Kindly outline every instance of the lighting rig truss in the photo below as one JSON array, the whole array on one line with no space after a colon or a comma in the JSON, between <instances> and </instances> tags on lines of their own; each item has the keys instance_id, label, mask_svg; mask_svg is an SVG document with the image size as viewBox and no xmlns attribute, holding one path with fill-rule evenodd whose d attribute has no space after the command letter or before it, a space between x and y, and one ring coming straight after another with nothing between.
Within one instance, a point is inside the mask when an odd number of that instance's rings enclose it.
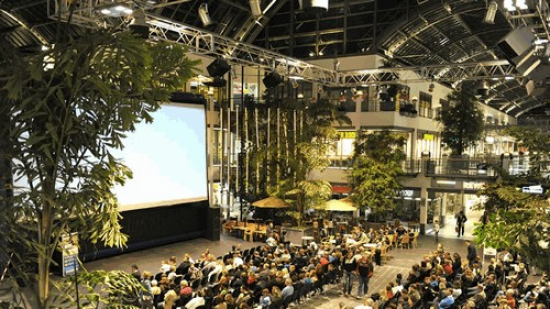
<instances>
[{"instance_id":1,"label":"lighting rig truss","mask_svg":"<svg viewBox=\"0 0 550 309\"><path fill-rule=\"evenodd\" d=\"M385 73L399 73L401 80L418 81L432 80L450 83L463 80L478 80L490 78L495 79L501 78L506 79L519 78L518 72L505 60L499 60L480 62L436 65L417 67L402 67L344 71L339 71L318 66L249 44L241 43L220 35L154 15L150 11L155 9L155 5L150 5L148 1L120 1L89 0L80 2L73 14L72 22L87 27L103 27L110 24L121 24L121 19L128 18L129 10L136 8L144 9L150 29L150 40L166 40L187 46L190 52L198 54L224 58L232 63L275 70L281 75L292 76L300 76L304 79L327 86L355 86L365 84L372 84L391 83L392 81L384 80ZM66 1L58 0L53 7L48 6L48 13L51 18L68 18L68 8L62 5ZM164 6L185 1L177 0L167 1L160 4ZM121 14L105 14L108 9L114 11L119 10Z\"/></svg>"}]
</instances>

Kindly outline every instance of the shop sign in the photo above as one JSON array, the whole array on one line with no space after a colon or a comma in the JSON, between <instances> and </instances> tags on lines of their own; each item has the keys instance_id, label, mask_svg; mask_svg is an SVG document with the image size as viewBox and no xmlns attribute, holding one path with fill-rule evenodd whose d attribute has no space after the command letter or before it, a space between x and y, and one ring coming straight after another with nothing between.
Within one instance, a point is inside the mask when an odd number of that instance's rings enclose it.
<instances>
[{"instance_id":1,"label":"shop sign","mask_svg":"<svg viewBox=\"0 0 550 309\"><path fill-rule=\"evenodd\" d=\"M483 189L483 188L485 184L484 182L466 181L464 181L463 186L464 189L473 189L478 190Z\"/></svg>"},{"instance_id":2,"label":"shop sign","mask_svg":"<svg viewBox=\"0 0 550 309\"><path fill-rule=\"evenodd\" d=\"M428 140L433 141L434 139L434 134L430 134L426 133L424 135L423 133L423 138L424 140Z\"/></svg>"},{"instance_id":3,"label":"shop sign","mask_svg":"<svg viewBox=\"0 0 550 309\"><path fill-rule=\"evenodd\" d=\"M356 137L356 132L354 131L340 131L338 133L341 139L355 139Z\"/></svg>"},{"instance_id":4,"label":"shop sign","mask_svg":"<svg viewBox=\"0 0 550 309\"><path fill-rule=\"evenodd\" d=\"M446 179L432 179L432 187L446 188L450 188L461 189L462 187L462 181L458 180Z\"/></svg>"},{"instance_id":5,"label":"shop sign","mask_svg":"<svg viewBox=\"0 0 550 309\"><path fill-rule=\"evenodd\" d=\"M522 191L523 193L538 194L543 194L543 190L542 186L538 185L536 185L534 186L522 187Z\"/></svg>"}]
</instances>

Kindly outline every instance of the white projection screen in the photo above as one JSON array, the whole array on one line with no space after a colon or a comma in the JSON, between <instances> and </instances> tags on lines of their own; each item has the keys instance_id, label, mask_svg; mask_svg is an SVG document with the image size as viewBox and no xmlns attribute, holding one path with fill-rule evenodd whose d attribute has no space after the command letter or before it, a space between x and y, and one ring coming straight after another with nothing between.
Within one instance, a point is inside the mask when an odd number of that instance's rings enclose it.
<instances>
[{"instance_id":1,"label":"white projection screen","mask_svg":"<svg viewBox=\"0 0 550 309\"><path fill-rule=\"evenodd\" d=\"M137 125L135 131L128 134L127 138L123 142L125 148L121 151L112 152L114 156L121 159L133 172L133 178L127 180L124 186L118 186L113 189L119 202L121 211L125 211L207 200L208 196L206 145L206 123L205 108L203 104L170 103L163 104L161 108L153 114L154 122L148 124L144 122Z\"/></svg>"}]
</instances>

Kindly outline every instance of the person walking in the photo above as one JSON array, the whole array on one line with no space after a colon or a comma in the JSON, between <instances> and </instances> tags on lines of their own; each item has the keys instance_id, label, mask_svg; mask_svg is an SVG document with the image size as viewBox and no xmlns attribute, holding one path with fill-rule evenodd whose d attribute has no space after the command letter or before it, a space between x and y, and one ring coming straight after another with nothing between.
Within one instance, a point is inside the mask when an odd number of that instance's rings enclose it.
<instances>
[{"instance_id":1,"label":"person walking","mask_svg":"<svg viewBox=\"0 0 550 309\"><path fill-rule=\"evenodd\" d=\"M438 236L440 229L439 219L438 221L437 219L435 220L434 221L433 229L435 237L435 242L438 243Z\"/></svg>"},{"instance_id":2,"label":"person walking","mask_svg":"<svg viewBox=\"0 0 550 309\"><path fill-rule=\"evenodd\" d=\"M344 296L350 295L353 285L354 278L357 270L357 262L354 256L353 250L349 249L344 259L342 264L343 274L343 288Z\"/></svg>"},{"instance_id":3,"label":"person walking","mask_svg":"<svg viewBox=\"0 0 550 309\"><path fill-rule=\"evenodd\" d=\"M374 267L371 258L364 252L361 258L357 264L357 271L359 278L359 283L357 291L357 299L361 299L363 296L367 296L368 291L369 287L368 286L370 279L373 275Z\"/></svg>"},{"instance_id":4,"label":"person walking","mask_svg":"<svg viewBox=\"0 0 550 309\"><path fill-rule=\"evenodd\" d=\"M456 219L456 227L457 237L464 236L464 234L465 222L467 221L467 217L465 215L463 210L461 210L457 216Z\"/></svg>"}]
</instances>

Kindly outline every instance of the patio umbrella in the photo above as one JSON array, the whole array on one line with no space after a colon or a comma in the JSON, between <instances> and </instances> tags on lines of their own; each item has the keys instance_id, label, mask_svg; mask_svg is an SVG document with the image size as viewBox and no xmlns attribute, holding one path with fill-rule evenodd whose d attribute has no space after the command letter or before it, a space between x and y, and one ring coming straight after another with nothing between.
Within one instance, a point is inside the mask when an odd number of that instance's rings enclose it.
<instances>
[{"instance_id":1,"label":"patio umbrella","mask_svg":"<svg viewBox=\"0 0 550 309\"><path fill-rule=\"evenodd\" d=\"M349 212L358 210L354 206L353 202L349 199L341 199L339 200L333 199L315 207L316 209L330 211L338 211Z\"/></svg>"},{"instance_id":2,"label":"patio umbrella","mask_svg":"<svg viewBox=\"0 0 550 309\"><path fill-rule=\"evenodd\" d=\"M252 203L252 207L253 206L260 208L287 208L288 204L282 199L275 197L270 197L260 200L256 201Z\"/></svg>"}]
</instances>

